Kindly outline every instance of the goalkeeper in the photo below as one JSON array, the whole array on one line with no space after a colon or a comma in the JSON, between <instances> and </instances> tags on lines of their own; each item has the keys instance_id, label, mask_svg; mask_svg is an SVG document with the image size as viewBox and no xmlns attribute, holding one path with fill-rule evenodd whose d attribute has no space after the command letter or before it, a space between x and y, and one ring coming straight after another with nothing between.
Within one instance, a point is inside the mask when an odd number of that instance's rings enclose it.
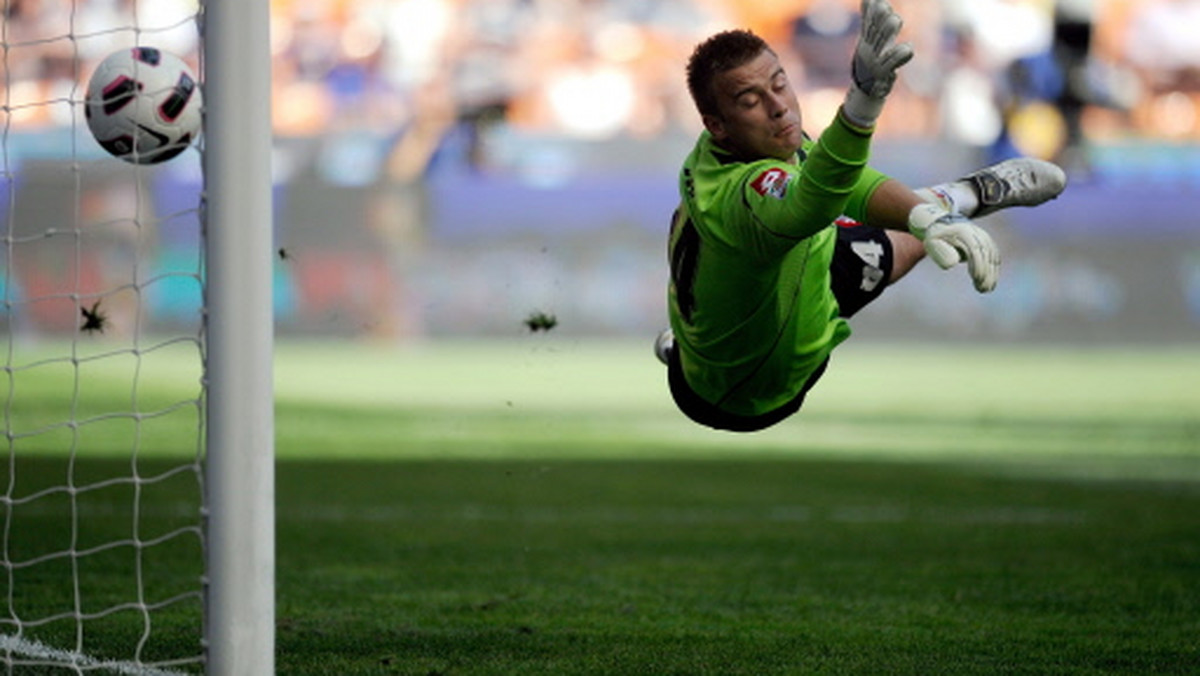
<instances>
[{"instance_id":1,"label":"goalkeeper","mask_svg":"<svg viewBox=\"0 0 1200 676\"><path fill-rule=\"evenodd\" d=\"M668 303L671 326L656 342L656 353L668 366L669 387L678 406L691 419L713 428L747 432L766 428L795 413L826 368L832 350L851 334L847 320L927 255L944 270L963 263L977 291L990 292L997 283L1001 255L990 236L970 220L1009 206L1032 206L1056 197L1065 187L1065 174L1051 163L1022 158L1002 162L954 182L915 191L866 166L872 132L900 68L914 56L910 45L895 42L902 22L885 0L862 0L862 29L852 62L853 83L834 121L815 143L804 134L797 97L775 53L756 35L739 29L716 34L697 46L687 66L688 87L705 127L680 173L681 203L673 218L669 241L670 279Z\"/></svg>"}]
</instances>

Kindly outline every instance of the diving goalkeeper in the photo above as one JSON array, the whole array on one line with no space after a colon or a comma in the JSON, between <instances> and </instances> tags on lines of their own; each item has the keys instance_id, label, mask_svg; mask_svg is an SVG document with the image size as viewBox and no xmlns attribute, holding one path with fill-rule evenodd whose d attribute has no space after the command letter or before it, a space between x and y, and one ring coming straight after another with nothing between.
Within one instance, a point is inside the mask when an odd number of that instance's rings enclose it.
<instances>
[{"instance_id":1,"label":"diving goalkeeper","mask_svg":"<svg viewBox=\"0 0 1200 676\"><path fill-rule=\"evenodd\" d=\"M914 56L910 45L895 42L902 22L886 0L863 0L861 30L852 61L853 83L835 119L815 142L804 134L798 99L776 54L758 37L743 29L718 33L697 46L687 66L687 84L705 128L683 165L679 181L681 201L672 222L669 240L670 282L668 296L670 327L656 341L656 353L668 366L669 385L676 404L692 420L717 429L747 432L767 428L795 413L826 368L831 352L851 334L848 319L927 256L945 270L963 262L977 291L987 293L997 284L1001 256L991 236L970 220L1010 206L1033 206L1058 196L1065 186L1065 174L1054 164L1020 157L976 172L960 180L914 191L866 165L872 132L900 68Z\"/></svg>"}]
</instances>

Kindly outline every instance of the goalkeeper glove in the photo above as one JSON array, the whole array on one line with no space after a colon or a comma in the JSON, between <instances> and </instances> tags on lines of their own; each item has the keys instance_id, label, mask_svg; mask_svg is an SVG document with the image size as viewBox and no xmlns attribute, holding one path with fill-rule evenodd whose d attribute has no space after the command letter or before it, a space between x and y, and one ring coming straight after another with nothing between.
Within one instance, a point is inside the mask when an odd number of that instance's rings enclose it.
<instances>
[{"instance_id":1,"label":"goalkeeper glove","mask_svg":"<svg viewBox=\"0 0 1200 676\"><path fill-rule=\"evenodd\" d=\"M862 20L861 32L854 53L852 68L854 84L849 91L842 109L846 118L857 126L868 128L873 126L896 79L896 71L914 56L913 47L908 43L894 44L903 22L886 0L862 0L861 8Z\"/></svg>"},{"instance_id":2,"label":"goalkeeper glove","mask_svg":"<svg viewBox=\"0 0 1200 676\"><path fill-rule=\"evenodd\" d=\"M998 280L1000 263L1000 252L988 233L960 214L952 213L934 204L924 203L912 208L908 218L909 231L924 243L925 252L941 269L948 269L964 261L977 291L987 293L994 289Z\"/></svg>"}]
</instances>

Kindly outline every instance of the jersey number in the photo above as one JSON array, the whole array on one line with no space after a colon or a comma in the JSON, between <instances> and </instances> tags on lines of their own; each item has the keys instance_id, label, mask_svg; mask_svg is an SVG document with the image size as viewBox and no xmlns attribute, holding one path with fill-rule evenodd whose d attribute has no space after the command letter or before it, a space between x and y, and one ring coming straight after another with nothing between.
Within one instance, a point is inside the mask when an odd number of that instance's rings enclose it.
<instances>
[{"instance_id":1,"label":"jersey number","mask_svg":"<svg viewBox=\"0 0 1200 676\"><path fill-rule=\"evenodd\" d=\"M672 243L670 258L671 276L678 308L684 320L690 323L695 309L694 287L700 247L700 237L691 219L683 216L682 210L677 210L672 219Z\"/></svg>"},{"instance_id":2,"label":"jersey number","mask_svg":"<svg viewBox=\"0 0 1200 676\"><path fill-rule=\"evenodd\" d=\"M884 250L882 245L872 239L863 241L855 241L851 244L851 248L865 264L863 268L863 275L860 290L867 292L873 291L883 280L883 271L879 268Z\"/></svg>"}]
</instances>

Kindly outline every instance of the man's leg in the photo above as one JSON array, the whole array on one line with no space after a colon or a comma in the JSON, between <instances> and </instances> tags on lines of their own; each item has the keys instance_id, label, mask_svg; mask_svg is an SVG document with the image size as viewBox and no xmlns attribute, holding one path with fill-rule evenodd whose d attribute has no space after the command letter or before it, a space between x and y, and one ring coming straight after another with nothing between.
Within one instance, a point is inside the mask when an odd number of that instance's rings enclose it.
<instances>
[{"instance_id":1,"label":"man's leg","mask_svg":"<svg viewBox=\"0 0 1200 676\"><path fill-rule=\"evenodd\" d=\"M969 218L980 218L1010 207L1019 206L1036 206L1056 198L1065 188L1067 180L1065 172L1055 164L1034 158L1019 157L1003 161L971 173L956 181L914 190L919 196L950 211L960 213Z\"/></svg>"},{"instance_id":2,"label":"man's leg","mask_svg":"<svg viewBox=\"0 0 1200 676\"><path fill-rule=\"evenodd\" d=\"M902 278L916 266L925 256L925 251L923 243L913 235L904 232L888 230L885 234L891 242L893 259L892 266L887 282L889 286Z\"/></svg>"},{"instance_id":3,"label":"man's leg","mask_svg":"<svg viewBox=\"0 0 1200 676\"><path fill-rule=\"evenodd\" d=\"M913 237L904 233L890 231L844 219L836 226L837 238L830 266L830 278L831 290L838 302L840 316L849 318L878 298L896 277L895 272L897 262L896 235ZM906 250L904 264L910 269L919 259ZM907 247L907 243L900 238L901 247Z\"/></svg>"}]
</instances>

